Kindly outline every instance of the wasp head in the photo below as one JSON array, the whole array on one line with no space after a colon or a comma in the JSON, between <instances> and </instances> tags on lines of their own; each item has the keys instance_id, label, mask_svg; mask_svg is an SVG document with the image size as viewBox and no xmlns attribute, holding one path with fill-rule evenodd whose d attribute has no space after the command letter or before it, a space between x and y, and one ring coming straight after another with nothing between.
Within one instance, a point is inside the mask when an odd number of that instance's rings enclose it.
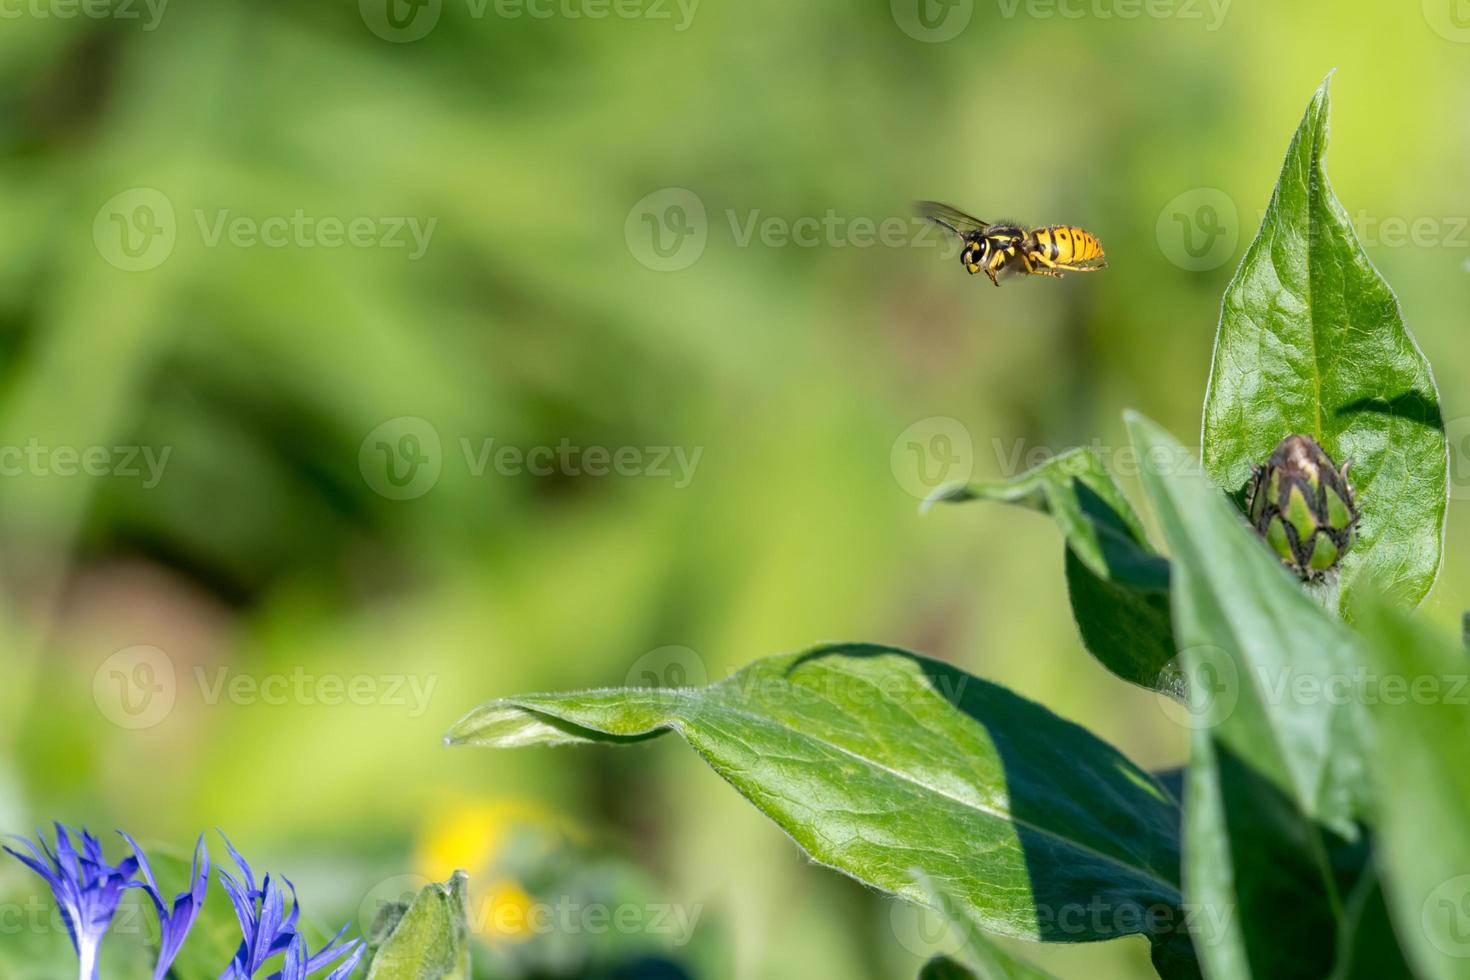
<instances>
[{"instance_id":1,"label":"wasp head","mask_svg":"<svg viewBox=\"0 0 1470 980\"><path fill-rule=\"evenodd\" d=\"M974 237L967 240L961 255L962 262L969 273L973 275L982 271L989 256L990 246L986 239L979 237Z\"/></svg>"}]
</instances>

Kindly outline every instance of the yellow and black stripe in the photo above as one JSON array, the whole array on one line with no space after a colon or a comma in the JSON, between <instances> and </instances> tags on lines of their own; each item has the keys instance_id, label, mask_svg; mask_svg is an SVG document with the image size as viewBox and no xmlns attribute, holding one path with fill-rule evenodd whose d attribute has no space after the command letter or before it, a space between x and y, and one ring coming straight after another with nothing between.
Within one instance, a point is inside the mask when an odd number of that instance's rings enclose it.
<instances>
[{"instance_id":1,"label":"yellow and black stripe","mask_svg":"<svg viewBox=\"0 0 1470 980\"><path fill-rule=\"evenodd\" d=\"M1100 242L1094 235L1078 227L1057 225L1038 229L1032 233L1039 257L1045 260L1045 264L1063 267L1103 259L1105 254Z\"/></svg>"}]
</instances>

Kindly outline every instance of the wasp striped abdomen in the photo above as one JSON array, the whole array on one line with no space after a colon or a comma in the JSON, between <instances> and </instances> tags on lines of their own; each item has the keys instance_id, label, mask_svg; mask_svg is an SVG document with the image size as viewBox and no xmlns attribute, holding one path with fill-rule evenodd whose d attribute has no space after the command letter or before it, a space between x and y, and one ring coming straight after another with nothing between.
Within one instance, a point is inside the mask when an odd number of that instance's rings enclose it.
<instances>
[{"instance_id":1,"label":"wasp striped abdomen","mask_svg":"<svg viewBox=\"0 0 1470 980\"><path fill-rule=\"evenodd\" d=\"M1063 266L1105 258L1103 247L1095 236L1081 228L1073 226L1048 226L1034 232L1038 249L1050 262Z\"/></svg>"}]
</instances>

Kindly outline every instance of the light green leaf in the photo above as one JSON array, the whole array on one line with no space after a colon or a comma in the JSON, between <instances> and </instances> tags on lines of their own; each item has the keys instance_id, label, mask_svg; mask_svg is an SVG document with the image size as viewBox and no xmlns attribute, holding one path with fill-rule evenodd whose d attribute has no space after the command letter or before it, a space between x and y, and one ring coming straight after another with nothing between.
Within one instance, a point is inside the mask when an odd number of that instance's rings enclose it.
<instances>
[{"instance_id":1,"label":"light green leaf","mask_svg":"<svg viewBox=\"0 0 1470 980\"><path fill-rule=\"evenodd\" d=\"M1432 980L1463 978L1470 972L1470 772L1464 764L1464 749L1470 745L1470 666L1461 648L1378 602L1368 603L1359 618L1368 642L1373 665L1360 692L1371 713L1376 741L1373 764L1383 857L1380 862L1388 905L1398 933L1419 976Z\"/></svg>"},{"instance_id":2,"label":"light green leaf","mask_svg":"<svg viewBox=\"0 0 1470 980\"><path fill-rule=\"evenodd\" d=\"M960 947L951 959L932 959L920 975L920 980L936 980L943 977L972 977L976 980L1052 980L1050 975L1009 955L986 936L980 927L970 916L964 904L956 900L945 887L924 875L916 875L915 880L927 895L927 904L943 915ZM944 967L935 969L936 963L944 963Z\"/></svg>"},{"instance_id":3,"label":"light green leaf","mask_svg":"<svg viewBox=\"0 0 1470 980\"><path fill-rule=\"evenodd\" d=\"M1125 680L1175 696L1183 695L1182 680L1175 666L1167 594L1169 582L1169 563L1154 551L1134 510L1094 452L1075 448L1011 480L973 483L941 488L925 504L986 500L1010 503L1052 515L1067 541L1066 574L1074 615L1086 648L1108 669Z\"/></svg>"},{"instance_id":4,"label":"light green leaf","mask_svg":"<svg viewBox=\"0 0 1470 980\"><path fill-rule=\"evenodd\" d=\"M467 875L457 871L447 883L432 883L424 887L406 909L385 910L388 914L374 925L372 940L376 946L366 980L469 980L471 973L467 918Z\"/></svg>"},{"instance_id":5,"label":"light green leaf","mask_svg":"<svg viewBox=\"0 0 1470 980\"><path fill-rule=\"evenodd\" d=\"M1344 894L1362 868L1357 823L1365 808L1365 751L1361 737L1361 709L1352 699L1335 696L1359 663L1355 637L1341 622L1313 602L1176 441L1151 422L1130 413L1127 423L1140 457L1150 460L1142 479L1172 555L1175 631L1190 689L1190 711L1180 717L1192 730L1185 803L1186 900L1196 916L1195 945L1213 980L1320 977L1334 958Z\"/></svg>"},{"instance_id":6,"label":"light green leaf","mask_svg":"<svg viewBox=\"0 0 1470 980\"><path fill-rule=\"evenodd\" d=\"M1178 908L1178 805L1143 771L1083 729L1005 690L935 661L878 646L834 646L756 662L721 683L698 689L629 689L518 697L484 704L457 723L446 738L452 744L494 746L632 741L674 731L817 861L890 893L924 904L928 897L912 878L915 871L948 883L967 914L989 931L1020 938L1074 941L1098 940L1144 931L1139 916L1074 917L1063 912L1095 902L1110 910Z\"/></svg>"},{"instance_id":7,"label":"light green leaf","mask_svg":"<svg viewBox=\"0 0 1470 980\"><path fill-rule=\"evenodd\" d=\"M1295 432L1312 436L1339 465L1349 459L1361 516L1357 543L1341 563L1341 602L1346 609L1359 585L1368 585L1406 603L1417 604L1432 586L1440 565L1448 483L1448 452L1436 387L1428 363L1405 326L1396 297L1358 244L1349 216L1333 194L1323 165L1328 134L1329 86L1325 81L1314 97L1292 143L1263 224L1226 293L1204 408L1203 455L1209 477L1230 492L1238 491L1281 439Z\"/></svg>"}]
</instances>

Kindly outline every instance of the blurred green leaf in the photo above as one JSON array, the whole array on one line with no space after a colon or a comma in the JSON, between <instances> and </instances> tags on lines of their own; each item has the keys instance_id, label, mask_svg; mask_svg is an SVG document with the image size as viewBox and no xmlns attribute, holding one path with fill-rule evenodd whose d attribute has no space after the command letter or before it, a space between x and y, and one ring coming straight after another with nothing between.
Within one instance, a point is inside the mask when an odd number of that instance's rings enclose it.
<instances>
[{"instance_id":1,"label":"blurred green leaf","mask_svg":"<svg viewBox=\"0 0 1470 980\"><path fill-rule=\"evenodd\" d=\"M471 973L467 918L467 874L457 871L448 882L427 884L406 909L381 910L373 925L371 938L376 946L367 974L368 980L469 980Z\"/></svg>"},{"instance_id":2,"label":"blurred green leaf","mask_svg":"<svg viewBox=\"0 0 1470 980\"><path fill-rule=\"evenodd\" d=\"M1466 702L1467 664L1463 650L1380 602L1371 600L1359 611L1371 658L1371 683L1360 693L1369 705L1376 738L1372 769L1376 785L1383 859L1381 866L1389 907L1410 958L1420 976L1440 980L1465 977L1470 958L1470 852L1470 778L1459 750L1470 742L1470 708Z\"/></svg>"},{"instance_id":3,"label":"blurred green leaf","mask_svg":"<svg viewBox=\"0 0 1470 980\"><path fill-rule=\"evenodd\" d=\"M1448 453L1437 389L1428 362L1405 326L1396 297L1359 244L1349 216L1333 194L1324 166L1328 129L1329 83L1325 81L1314 97L1287 154L1281 177L1259 233L1226 293L1204 408L1203 453L1207 473L1232 493L1245 485L1253 465L1263 463L1280 440L1293 433L1310 434L1339 465L1350 458L1361 517L1357 542L1341 563L1340 593L1344 609L1361 583L1413 605L1423 600L1438 574L1447 501Z\"/></svg>"},{"instance_id":4,"label":"blurred green leaf","mask_svg":"<svg viewBox=\"0 0 1470 980\"><path fill-rule=\"evenodd\" d=\"M631 689L525 696L487 703L466 715L447 735L449 743L498 747L635 741L675 730L716 770L817 860L884 891L924 904L928 897L912 878L916 871L954 884L956 901L986 930L1019 938L1085 941L1143 932L1143 917L1128 911L1178 907L1178 807L1148 775L1090 733L1007 691L943 664L890 648L850 645L760 660L720 683L697 689ZM1067 915L1095 906L1117 915Z\"/></svg>"},{"instance_id":5,"label":"blurred green leaf","mask_svg":"<svg viewBox=\"0 0 1470 980\"><path fill-rule=\"evenodd\" d=\"M1392 927L1379 873L1375 867L1363 874L1347 899L1336 961L1330 980L1407 980L1414 976L1405 960L1405 954Z\"/></svg>"},{"instance_id":6,"label":"blurred green leaf","mask_svg":"<svg viewBox=\"0 0 1470 980\"><path fill-rule=\"evenodd\" d=\"M1351 858L1366 794L1360 708L1355 701L1333 696L1334 682L1354 677L1356 638L1342 623L1312 601L1175 440L1153 423L1131 413L1127 421L1137 451L1153 463L1144 469L1143 482L1168 544L1174 568L1173 604L1176 634L1190 688L1189 711L1181 718L1192 730L1185 804L1185 898L1200 914L1194 936L1200 957L1216 980L1235 978L1318 977L1333 958L1343 906L1343 879L1352 880L1362 863Z\"/></svg>"},{"instance_id":7,"label":"blurred green leaf","mask_svg":"<svg viewBox=\"0 0 1470 980\"><path fill-rule=\"evenodd\" d=\"M925 504L986 500L1007 502L1052 515L1067 541L1066 575L1075 618L1086 648L1109 670L1127 681L1175 696L1183 695L1182 679L1173 663L1175 654L1168 607L1169 565L1151 546L1135 511L1094 452L1076 448L1008 481L970 483L940 489Z\"/></svg>"},{"instance_id":8,"label":"blurred green leaf","mask_svg":"<svg viewBox=\"0 0 1470 980\"><path fill-rule=\"evenodd\" d=\"M976 973L947 957L936 957L926 962L919 975L919 980L983 980Z\"/></svg>"}]
</instances>

